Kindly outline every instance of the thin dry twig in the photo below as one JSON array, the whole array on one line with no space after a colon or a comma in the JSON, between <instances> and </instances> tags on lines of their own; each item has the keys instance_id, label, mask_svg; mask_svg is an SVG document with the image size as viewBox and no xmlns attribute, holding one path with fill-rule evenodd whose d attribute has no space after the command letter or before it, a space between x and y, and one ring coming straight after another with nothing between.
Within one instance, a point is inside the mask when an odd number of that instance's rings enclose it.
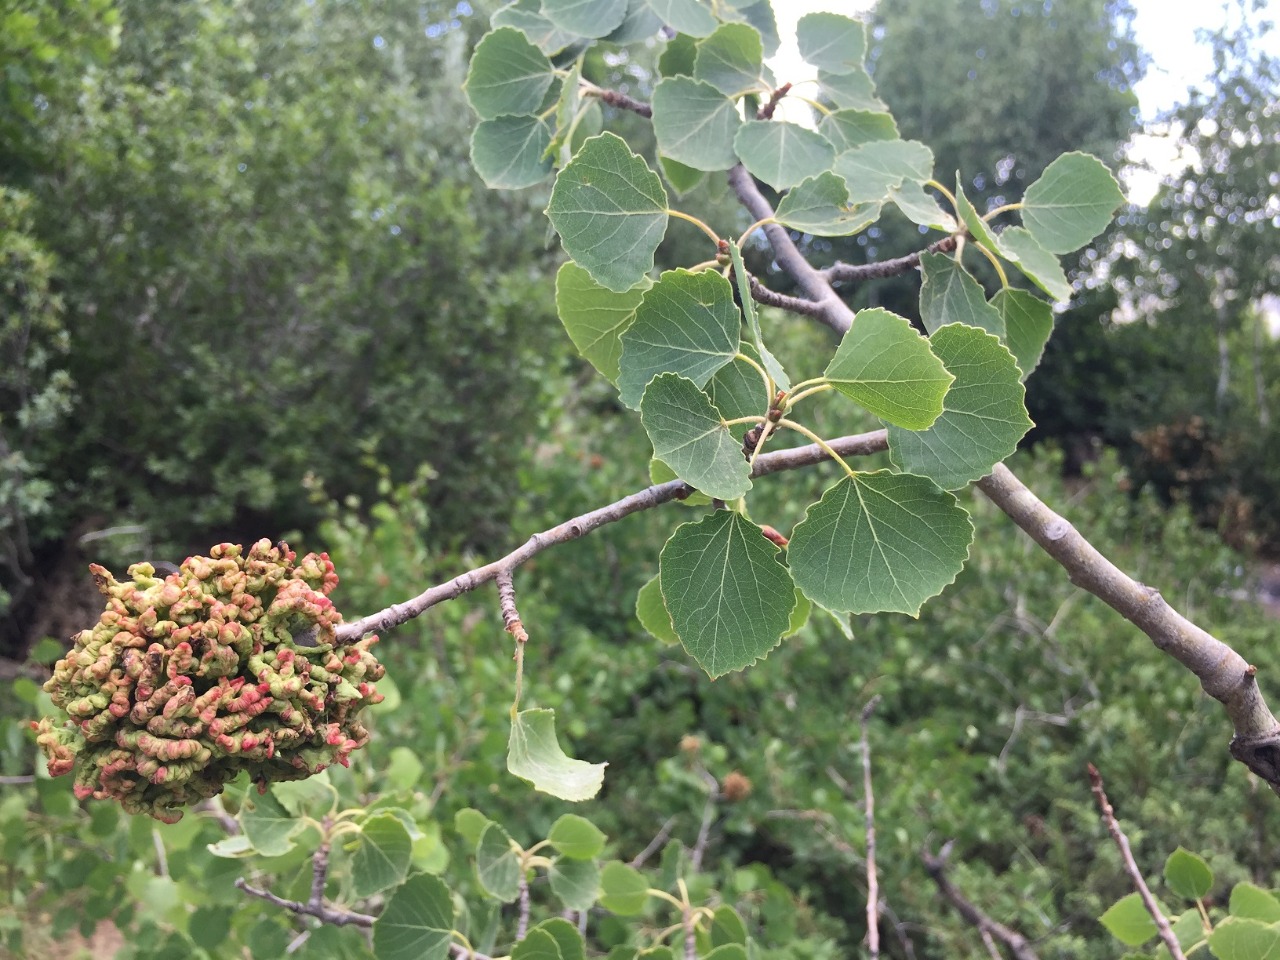
<instances>
[{"instance_id":1,"label":"thin dry twig","mask_svg":"<svg viewBox=\"0 0 1280 960\"><path fill-rule=\"evenodd\" d=\"M1093 793L1098 803L1104 823L1120 851L1125 870L1157 928L1158 935L1174 960L1185 960L1185 956L1167 919L1163 914L1150 891L1135 860L1127 837L1121 829L1105 792L1101 775L1091 762L1087 767Z\"/></svg>"},{"instance_id":2,"label":"thin dry twig","mask_svg":"<svg viewBox=\"0 0 1280 960\"><path fill-rule=\"evenodd\" d=\"M879 912L879 894L876 864L876 840L874 816L874 795L872 785L870 750L868 731L869 719L882 697L875 695L863 708L860 719L865 821L867 897L866 910L868 951L872 960L877 960L880 953L878 916Z\"/></svg>"},{"instance_id":3,"label":"thin dry twig","mask_svg":"<svg viewBox=\"0 0 1280 960\"><path fill-rule=\"evenodd\" d=\"M634 868L639 868L656 852L664 847L671 835L674 826L678 819L677 815L669 817L648 845L628 863Z\"/></svg>"},{"instance_id":4,"label":"thin dry twig","mask_svg":"<svg viewBox=\"0 0 1280 960\"><path fill-rule=\"evenodd\" d=\"M370 929L377 918L371 915L335 908L323 903L302 902L282 898L267 890L252 886L241 876L235 882L235 886L248 894L299 915L315 917L323 922L338 926L353 925Z\"/></svg>"},{"instance_id":5,"label":"thin dry twig","mask_svg":"<svg viewBox=\"0 0 1280 960\"><path fill-rule=\"evenodd\" d=\"M926 870L941 894L961 915L968 923L976 928L985 941L988 937L996 939L1007 948L1017 960L1040 960L1024 936L988 916L960 892L945 873L952 843L948 841L936 856L926 850L922 851L922 859Z\"/></svg>"},{"instance_id":6,"label":"thin dry twig","mask_svg":"<svg viewBox=\"0 0 1280 960\"><path fill-rule=\"evenodd\" d=\"M830 282L860 282L876 279L883 279L904 274L918 267L923 253L946 253L955 249L958 239L954 236L948 236L935 241L923 250L894 259L864 264L835 263L819 272Z\"/></svg>"},{"instance_id":7,"label":"thin dry twig","mask_svg":"<svg viewBox=\"0 0 1280 960\"><path fill-rule=\"evenodd\" d=\"M502 572L510 573L547 548L579 539L599 527L630 515L688 496L693 489L679 479L646 488L608 505L567 520L545 531L533 535L520 547L496 561L469 571L428 589L411 600L390 606L379 612L337 627L339 642L350 642L368 633L381 632L408 621L441 602L454 599L495 579ZM827 453L814 444L759 455L751 472L754 477L810 466L828 460ZM846 436L827 443L840 456L857 456L885 449L884 430L870 433Z\"/></svg>"}]
</instances>

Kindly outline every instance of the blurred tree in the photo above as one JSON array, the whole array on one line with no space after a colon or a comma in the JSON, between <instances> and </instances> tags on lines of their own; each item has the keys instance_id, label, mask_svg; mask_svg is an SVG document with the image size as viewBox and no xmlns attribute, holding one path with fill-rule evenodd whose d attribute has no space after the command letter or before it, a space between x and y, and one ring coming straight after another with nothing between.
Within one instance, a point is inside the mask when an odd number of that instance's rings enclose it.
<instances>
[{"instance_id":1,"label":"blurred tree","mask_svg":"<svg viewBox=\"0 0 1280 960\"><path fill-rule=\"evenodd\" d=\"M512 474L525 451L498 436L508 420L540 409L542 368L557 361L546 349L550 285L529 283L555 270L538 212L545 198L531 194L473 199L478 186L467 157L469 114L459 91L470 43L484 28L465 3L247 4L188 0L162 5L121 1L118 51L85 82L77 102L41 118L32 152L48 159L27 180L34 202L32 239L52 255L63 305L75 406L63 429L27 436L22 453L44 467L53 494L31 528L32 543L54 544L81 520L142 525L152 551L180 551L189 539L269 535L313 523L318 515L302 490L306 474L323 476L332 495L371 494L383 464L396 482L408 480L424 462L448 466L427 492L442 528L480 545L503 532Z\"/></svg>"}]
</instances>

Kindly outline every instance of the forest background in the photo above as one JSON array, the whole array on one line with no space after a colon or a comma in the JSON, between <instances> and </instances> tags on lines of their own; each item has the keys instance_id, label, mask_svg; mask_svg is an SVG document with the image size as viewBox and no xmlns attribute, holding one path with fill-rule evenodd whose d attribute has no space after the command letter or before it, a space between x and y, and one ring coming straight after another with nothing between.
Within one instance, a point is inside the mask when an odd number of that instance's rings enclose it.
<instances>
[{"instance_id":1,"label":"forest background","mask_svg":"<svg viewBox=\"0 0 1280 960\"><path fill-rule=\"evenodd\" d=\"M558 329L551 281L562 255L546 243L545 190L493 193L476 180L467 152L471 121L460 83L490 11L481 3L8 2L0 7L0 676L6 692L0 726L1 935L13 950L51 957L52 941L118 934L138 956L178 935L214 956L276 956L296 935L289 916L232 888L235 872L205 852L219 826L193 818L163 830L92 803L82 812L65 784L38 775L24 719L37 712L38 680L101 606L84 565L181 558L217 542L279 537L335 557L343 609L373 611L567 516L648 483L649 442ZM968 570L921 618L859 618L852 643L823 621L749 671L710 683L682 651L647 636L633 610L669 524L646 513L526 566L521 605L543 644L529 681L540 703L560 708L575 755L610 760L609 786L588 812L627 860L665 829L779 956L850 956L863 936L857 712L873 695L883 892L896 920L888 955L979 956L981 940L937 899L919 854L954 839L952 877L992 915L1022 930L1046 957L1111 957L1124 951L1095 920L1127 887L1092 807L1083 765L1097 764L1134 832L1138 860L1154 871L1179 844L1204 854L1221 882L1277 886L1277 803L1225 751L1220 716L1183 674L972 497L981 532ZM1034 429L1019 467L1112 557L1265 668L1276 645L1266 602L1280 552L1280 353L1272 326L1280 260L1280 69L1262 41L1265 7L1246 5L1211 45L1216 74L1157 124L1179 138L1186 162L1145 207L1129 207L1070 271L1076 291L1027 390ZM1139 122L1133 87L1145 64L1123 2L900 1L874 9L870 68L904 135L932 145L939 171L963 170L975 205L1011 201L1062 151L1090 150L1120 171ZM510 676L497 610L463 599L383 638L391 691L354 773L425 798L435 865L464 860L453 814L471 806L534 838L562 811L501 772ZM801 239L815 263L877 261L918 247L916 227L889 219L855 239ZM596 83L646 97L655 65L635 48L589 63ZM913 314L918 280L908 277L847 290L849 303ZM727 224L747 220L714 175L693 194ZM822 331L780 324L783 352L798 356L827 340ZM797 504L781 498L753 508L781 528L796 521ZM687 262L693 230L659 249L658 264ZM770 274L764 249L746 250L755 273ZM729 796L731 773L751 787Z\"/></svg>"}]
</instances>

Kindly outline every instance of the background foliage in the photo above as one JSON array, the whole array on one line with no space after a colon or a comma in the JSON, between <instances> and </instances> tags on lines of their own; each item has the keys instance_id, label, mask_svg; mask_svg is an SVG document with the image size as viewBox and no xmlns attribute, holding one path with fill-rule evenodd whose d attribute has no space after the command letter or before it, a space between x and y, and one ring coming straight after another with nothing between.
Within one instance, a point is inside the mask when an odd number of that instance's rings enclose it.
<instances>
[{"instance_id":1,"label":"background foliage","mask_svg":"<svg viewBox=\"0 0 1280 960\"><path fill-rule=\"evenodd\" d=\"M62 651L45 613L81 554L116 565L226 539L291 533L297 547L329 549L343 575L338 604L350 611L374 610L566 515L647 483L648 444L607 386L571 352L550 313L556 254L545 246L545 192L489 193L471 174L461 76L489 11L442 3L0 3L0 355L0 459L0 600L4 653L36 672ZM1215 705L973 496L979 539L963 577L919 619L862 618L850 643L822 618L756 668L709 683L679 648L660 647L634 620L634 600L671 522L647 513L540 559L521 572L522 614L535 628L527 680L538 705L558 708L575 756L611 761L605 794L581 810L610 837L604 856L630 860L671 820L671 845L644 865L651 883L668 890L682 871L699 899L736 906L765 956L850 957L864 934L856 709L874 694L884 697L872 723L883 891L917 957L979 955L975 933L937 901L918 854L955 837L954 879L991 914L1032 936L1042 957L1118 957L1123 950L1095 920L1127 887L1094 813L1082 767L1097 764L1150 872L1180 843L1207 855L1220 897L1240 879L1275 887L1275 801L1229 763ZM1218 527L1233 546L1274 553L1274 347L1257 299L1276 285L1277 73L1248 36L1219 38L1220 78L1170 119L1200 157L1145 210L1133 210L1076 276L1078 292L1028 390L1039 438L1063 444L1067 463L1048 444L1019 468L1108 554L1234 646L1263 661L1272 624L1254 603L1249 561L1200 527ZM933 145L941 170L969 170L975 203L1011 201L1064 148L1112 156L1133 127L1132 82L1141 64L1122 5L1062 0L1013 15L1012 4L965 1L939 12L919 2L884 5L875 16L874 75L903 132ZM277 858L217 859L206 848L226 836L218 821L191 817L169 828L87 804L38 773L34 783L0 785L0 943L18 955L54 956L95 933L124 958L281 956L302 926L233 887L240 875L305 898L308 844ZM564 807L494 772L505 746L511 671L493 604L462 599L394 632L379 649L400 687L377 712L374 744L333 781L345 803L404 808L414 826L413 865L460 884L477 931L493 916L508 940L515 924L480 888L457 812L476 807L526 847L545 837ZM22 720L38 710L37 684L13 678L0 725L0 776L29 776L34 754ZM810 241L816 259L877 260L920 245L912 225L890 223L863 242ZM649 97L655 65L637 51L587 63L595 82ZM797 521L813 477L757 493L752 514L783 529ZM824 335L764 316L784 361L828 348ZM323 929L298 946L301 956L364 956L359 931ZM640 927L594 917L594 947L650 935L670 920L653 907ZM728 225L738 216L713 175L681 203ZM869 284L852 301L904 308L911 289ZM659 251L659 265L682 262L700 237L690 228ZM680 863L710 812L710 838L696 873ZM548 880L532 891L544 916L561 910ZM828 432L857 430L852 416L823 412ZM339 848L334 895L351 874ZM890 931L885 952L906 955Z\"/></svg>"}]
</instances>

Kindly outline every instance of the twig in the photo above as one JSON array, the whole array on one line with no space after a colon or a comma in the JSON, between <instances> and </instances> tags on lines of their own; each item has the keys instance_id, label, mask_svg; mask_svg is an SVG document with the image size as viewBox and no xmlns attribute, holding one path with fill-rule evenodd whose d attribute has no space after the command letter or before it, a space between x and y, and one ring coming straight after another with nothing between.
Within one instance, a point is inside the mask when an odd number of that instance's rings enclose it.
<instances>
[{"instance_id":1,"label":"twig","mask_svg":"<svg viewBox=\"0 0 1280 960\"><path fill-rule=\"evenodd\" d=\"M948 841L936 857L926 850L922 851L922 859L927 872L944 898L951 903L967 922L988 936L993 937L1010 950L1016 960L1040 960L1027 939L1019 933L991 918L965 897L954 885L946 875L946 867L952 843Z\"/></svg>"},{"instance_id":2,"label":"twig","mask_svg":"<svg viewBox=\"0 0 1280 960\"><path fill-rule=\"evenodd\" d=\"M646 118L652 118L652 109L648 104L615 90L598 88L585 91L588 95L595 95L604 103L619 109L628 110Z\"/></svg>"},{"instance_id":3,"label":"twig","mask_svg":"<svg viewBox=\"0 0 1280 960\"><path fill-rule=\"evenodd\" d=\"M852 264L837 262L819 272L830 282L856 282L877 279L883 279L904 274L918 267L923 253L946 253L955 249L957 242L956 236L948 236L935 241L923 250L893 259L865 264Z\"/></svg>"},{"instance_id":4,"label":"twig","mask_svg":"<svg viewBox=\"0 0 1280 960\"><path fill-rule=\"evenodd\" d=\"M528 641L528 635L524 628L516 606L513 578L511 570L505 570L498 573L495 578L498 586L501 610L504 621L505 630L510 633L517 643L524 643Z\"/></svg>"},{"instance_id":5,"label":"twig","mask_svg":"<svg viewBox=\"0 0 1280 960\"><path fill-rule=\"evenodd\" d=\"M664 846L670 837L674 825L679 817L674 815L669 817L648 845L634 858L629 862L630 866L638 869L656 852Z\"/></svg>"},{"instance_id":6,"label":"twig","mask_svg":"<svg viewBox=\"0 0 1280 960\"><path fill-rule=\"evenodd\" d=\"M861 713L861 741L864 790L864 811L866 842L866 862L867 896L866 910L868 950L871 960L878 960L880 951L878 919L879 911L879 896L876 863L876 841L874 817L874 795L872 787L870 747L868 732L869 718L881 699L877 694L864 707Z\"/></svg>"},{"instance_id":7,"label":"twig","mask_svg":"<svg viewBox=\"0 0 1280 960\"><path fill-rule=\"evenodd\" d=\"M1185 956L1167 918L1163 914L1150 891L1134 859L1128 838L1121 829L1106 795L1100 773L1091 762L1087 767L1093 793L1098 803L1104 823L1120 851L1124 867L1157 929L1158 935L1174 960L1185 960Z\"/></svg>"},{"instance_id":8,"label":"twig","mask_svg":"<svg viewBox=\"0 0 1280 960\"><path fill-rule=\"evenodd\" d=\"M528 881L523 867L519 875L518 885L519 893L519 909L516 934L517 941L523 940L527 932L530 913L530 895Z\"/></svg>"},{"instance_id":9,"label":"twig","mask_svg":"<svg viewBox=\"0 0 1280 960\"><path fill-rule=\"evenodd\" d=\"M547 548L578 539L597 528L625 517L688 496L693 490L681 480L674 480L652 486L600 508L570 519L531 537L520 547L500 559L430 588L409 601L392 605L377 613L337 627L339 642L350 642L368 633L384 631L412 619L438 603L453 599L495 579L503 571L511 572ZM810 466L830 459L815 443L759 455L752 471L753 477ZM852 435L827 442L840 456L857 456L885 449L884 430L865 434Z\"/></svg>"},{"instance_id":10,"label":"twig","mask_svg":"<svg viewBox=\"0 0 1280 960\"><path fill-rule=\"evenodd\" d=\"M322 903L316 904L284 899L269 891L252 886L241 876L235 882L235 886L250 895L297 914L315 917L323 922L338 926L352 925L371 929L376 918L372 915L334 908Z\"/></svg>"},{"instance_id":11,"label":"twig","mask_svg":"<svg viewBox=\"0 0 1280 960\"><path fill-rule=\"evenodd\" d=\"M707 804L703 809L703 820L698 827L698 837L694 842L694 848L689 853L689 865L696 874L703 868L703 856L707 850L707 842L712 834L712 823L716 822L716 807L721 797L719 786L712 774L703 771L703 780L707 781Z\"/></svg>"},{"instance_id":12,"label":"twig","mask_svg":"<svg viewBox=\"0 0 1280 960\"><path fill-rule=\"evenodd\" d=\"M749 275L750 289L752 299L761 304L780 308L796 314L815 317L821 313L822 306L812 301L783 294L772 290L762 285L756 277Z\"/></svg>"},{"instance_id":13,"label":"twig","mask_svg":"<svg viewBox=\"0 0 1280 960\"><path fill-rule=\"evenodd\" d=\"M329 841L325 840L320 845L312 859L313 874L309 902L317 905L323 902L325 888L327 881L331 846ZM325 829L327 833L329 825L326 818Z\"/></svg>"},{"instance_id":14,"label":"twig","mask_svg":"<svg viewBox=\"0 0 1280 960\"><path fill-rule=\"evenodd\" d=\"M1067 522L1043 503L1004 466L998 463L990 476L978 482L979 489L1067 571L1072 582L1099 597L1145 632L1158 648L1173 657L1197 676L1206 692L1223 704L1234 727L1230 753L1280 794L1280 724L1269 710L1255 680L1256 668L1246 662L1236 651L1177 613L1154 591L1121 572ZM771 224L765 227L777 262L823 311L816 319L842 334L851 327L854 312L835 294L827 277L808 263L786 231ZM728 181L754 220L765 220L775 213L747 171L739 165L728 172Z\"/></svg>"},{"instance_id":15,"label":"twig","mask_svg":"<svg viewBox=\"0 0 1280 960\"><path fill-rule=\"evenodd\" d=\"M769 99L758 108L757 115L757 120L768 120L772 119L778 103L788 94L792 86L789 82L783 84L773 91Z\"/></svg>"}]
</instances>

